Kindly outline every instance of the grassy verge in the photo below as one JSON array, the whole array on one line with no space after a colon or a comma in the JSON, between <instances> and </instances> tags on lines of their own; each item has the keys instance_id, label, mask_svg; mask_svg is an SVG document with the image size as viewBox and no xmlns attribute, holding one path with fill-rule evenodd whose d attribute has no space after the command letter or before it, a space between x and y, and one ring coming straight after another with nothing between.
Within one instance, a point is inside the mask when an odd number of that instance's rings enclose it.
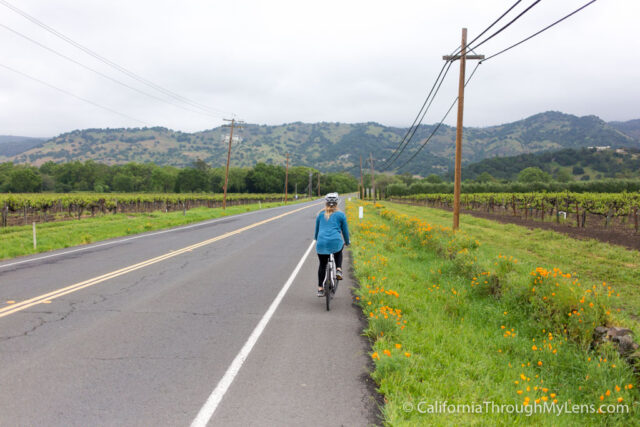
<instances>
[{"instance_id":1,"label":"grassy verge","mask_svg":"<svg viewBox=\"0 0 640 427\"><path fill-rule=\"evenodd\" d=\"M351 204L347 211L352 225L354 266L361 287L357 292L358 301L369 321L366 333L373 342L372 357L376 366L373 376L387 402L383 410L388 425L505 425L510 424L567 425L637 425L638 395L632 370L609 344L593 350L589 346L594 325L610 322L612 306L617 303L615 294L600 282L591 283L589 278L561 271L552 253L544 264L537 259L517 258L509 252L507 237L517 240L527 239L517 230L496 231L494 236L459 233L454 235L444 227L424 221L428 214L422 207L409 217L393 209L365 205L365 220L355 219L355 204ZM597 414L602 404L627 406L629 413ZM452 414L450 405L468 405ZM545 406L554 413L541 413ZM509 414L510 409L525 413Z\"/></svg>"},{"instance_id":2,"label":"grassy verge","mask_svg":"<svg viewBox=\"0 0 640 427\"><path fill-rule=\"evenodd\" d=\"M5 259L95 242L107 239L178 226L207 220L271 207L282 206L284 203L274 202L273 203L251 204L227 207L226 212L220 208L197 208L186 211L185 215L181 212L171 212L131 213L108 215L93 218L37 224L37 250L33 249L32 230L31 226L0 228L0 238L2 242L0 249L0 259Z\"/></svg>"},{"instance_id":3,"label":"grassy verge","mask_svg":"<svg viewBox=\"0 0 640 427\"><path fill-rule=\"evenodd\" d=\"M504 224L468 215L461 215L461 229L470 236L481 241L486 250L493 253L507 254L518 259L529 268L540 266L553 266L565 271L578 273L583 280L595 283L605 282L621 295L612 314L614 321L632 329L636 337L640 337L640 252L593 240L579 240L554 231L531 229L511 224ZM415 215L435 225L451 226L452 217L450 212L435 209L397 204L387 204L394 209L408 215Z\"/></svg>"}]
</instances>

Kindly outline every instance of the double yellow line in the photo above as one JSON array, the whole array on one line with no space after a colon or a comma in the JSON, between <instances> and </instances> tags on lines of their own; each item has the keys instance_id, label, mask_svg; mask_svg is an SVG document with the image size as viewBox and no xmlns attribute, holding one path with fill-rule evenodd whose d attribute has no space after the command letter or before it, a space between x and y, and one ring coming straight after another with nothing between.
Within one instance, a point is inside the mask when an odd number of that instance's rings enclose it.
<instances>
[{"instance_id":1,"label":"double yellow line","mask_svg":"<svg viewBox=\"0 0 640 427\"><path fill-rule=\"evenodd\" d=\"M241 233L248 230L292 214L317 205L315 204L293 210L249 225L221 235L169 253L96 277L26 300L19 302L7 307L0 309L0 318L7 316L26 309L35 305L47 302L60 297L128 273L157 263L224 239Z\"/></svg>"}]
</instances>

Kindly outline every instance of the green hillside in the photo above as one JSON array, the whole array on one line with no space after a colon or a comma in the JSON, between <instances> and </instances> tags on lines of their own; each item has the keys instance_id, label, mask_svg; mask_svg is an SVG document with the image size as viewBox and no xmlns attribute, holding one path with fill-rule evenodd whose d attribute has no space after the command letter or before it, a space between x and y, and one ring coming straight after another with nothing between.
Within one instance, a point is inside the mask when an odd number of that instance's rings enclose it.
<instances>
[{"instance_id":1,"label":"green hillside","mask_svg":"<svg viewBox=\"0 0 640 427\"><path fill-rule=\"evenodd\" d=\"M237 166L251 166L260 161L273 164L284 164L286 152L290 152L294 165L308 165L323 171L336 171L355 166L359 163L359 156L366 158L372 153L378 164L391 155L406 132L405 128L389 127L374 122L353 124L323 122L312 124L298 122L274 126L248 124L238 133L242 140L232 149L232 163ZM163 165L186 166L199 158L213 166L223 165L226 160L227 143L225 139L228 129L219 128L193 133L185 133L160 127L124 129L94 129L78 130L60 135L39 146L12 156L0 156L0 161L10 161L40 165L47 161L62 162L74 160L90 160L110 164L121 164L133 161ZM595 116L580 117L554 112L547 112L513 123L483 128L465 128L464 141L464 163L470 163L496 156L507 156L558 149L595 146L630 147L640 148L640 142L609 125ZM455 128L443 125L422 152L406 167L398 171L424 175L432 173L447 174L453 163ZM411 143L392 168L401 166L415 151L433 130L433 125L420 127Z\"/></svg>"},{"instance_id":2,"label":"green hillside","mask_svg":"<svg viewBox=\"0 0 640 427\"><path fill-rule=\"evenodd\" d=\"M632 120L624 122L610 122L609 124L616 129L635 139L640 141L640 119L635 119L637 120Z\"/></svg>"},{"instance_id":3,"label":"green hillside","mask_svg":"<svg viewBox=\"0 0 640 427\"><path fill-rule=\"evenodd\" d=\"M557 179L566 180L585 180L609 178L640 178L640 150L634 149L609 149L601 150L583 148L579 149L566 149L550 152L517 155L519 156L489 158L466 166L463 170L463 179L475 180L485 172L497 179L506 180L515 180L519 172L528 167L537 167Z\"/></svg>"}]
</instances>

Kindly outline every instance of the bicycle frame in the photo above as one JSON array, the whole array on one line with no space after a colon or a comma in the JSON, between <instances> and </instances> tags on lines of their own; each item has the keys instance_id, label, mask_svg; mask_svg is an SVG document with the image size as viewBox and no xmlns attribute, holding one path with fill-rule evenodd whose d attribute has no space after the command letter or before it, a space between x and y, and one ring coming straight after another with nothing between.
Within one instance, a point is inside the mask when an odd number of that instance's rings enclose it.
<instances>
[{"instance_id":1,"label":"bicycle frame","mask_svg":"<svg viewBox=\"0 0 640 427\"><path fill-rule=\"evenodd\" d=\"M327 284L327 278L331 279L330 280L331 286L331 290L335 289L335 285L337 282L336 274L337 274L334 256L333 254L330 254L330 256L327 264L325 278L323 283Z\"/></svg>"},{"instance_id":2,"label":"bicycle frame","mask_svg":"<svg viewBox=\"0 0 640 427\"><path fill-rule=\"evenodd\" d=\"M330 301L337 288L337 281L335 260L333 254L330 254L326 269L325 277L323 281L323 286L325 294L326 300L326 305L328 311L330 308Z\"/></svg>"}]
</instances>

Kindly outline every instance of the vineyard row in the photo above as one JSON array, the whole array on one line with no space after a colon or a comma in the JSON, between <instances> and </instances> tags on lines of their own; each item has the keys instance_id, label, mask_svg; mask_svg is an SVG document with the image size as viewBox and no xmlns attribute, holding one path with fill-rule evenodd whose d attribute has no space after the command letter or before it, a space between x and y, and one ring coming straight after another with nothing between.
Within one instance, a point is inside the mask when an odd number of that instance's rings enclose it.
<instances>
[{"instance_id":1,"label":"vineyard row","mask_svg":"<svg viewBox=\"0 0 640 427\"><path fill-rule=\"evenodd\" d=\"M575 221L575 225L579 227L585 227L587 223L597 222L607 228L615 224L626 228L633 227L637 233L639 231L638 218L640 207L640 193L617 193L613 194L595 193L477 193L473 194L461 194L460 201L462 209L490 212L541 220L550 219L559 222ZM406 202L442 208L453 208L454 194L419 194L410 196L390 197L391 201Z\"/></svg>"},{"instance_id":2,"label":"vineyard row","mask_svg":"<svg viewBox=\"0 0 640 427\"><path fill-rule=\"evenodd\" d=\"M138 194L132 193L120 194L112 193L107 195L99 194L36 194L0 194L1 222L2 227L21 225L26 225L32 222L45 222L72 219L80 219L84 216L89 215L93 218L96 214L137 213L159 211L169 212L202 207L214 208L222 206L223 195L219 194ZM278 202L283 200L283 194L227 194L227 205L230 206L261 202Z\"/></svg>"}]
</instances>

